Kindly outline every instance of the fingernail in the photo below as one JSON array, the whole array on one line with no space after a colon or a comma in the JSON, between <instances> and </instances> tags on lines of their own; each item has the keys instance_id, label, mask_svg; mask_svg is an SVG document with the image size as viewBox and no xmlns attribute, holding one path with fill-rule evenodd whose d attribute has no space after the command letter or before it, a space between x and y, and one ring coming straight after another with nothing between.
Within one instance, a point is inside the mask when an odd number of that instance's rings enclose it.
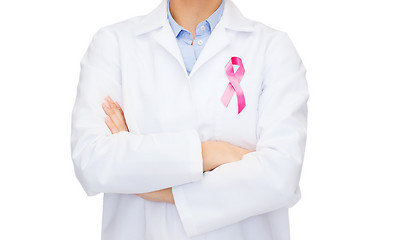
<instances>
[{"instance_id":1,"label":"fingernail","mask_svg":"<svg viewBox=\"0 0 394 240\"><path fill-rule=\"evenodd\" d=\"M109 104L107 103L109 102L104 101L103 104L108 108L110 108Z\"/></svg>"},{"instance_id":2,"label":"fingernail","mask_svg":"<svg viewBox=\"0 0 394 240\"><path fill-rule=\"evenodd\" d=\"M107 96L108 100L111 102L113 102L112 98L109 96Z\"/></svg>"}]
</instances>

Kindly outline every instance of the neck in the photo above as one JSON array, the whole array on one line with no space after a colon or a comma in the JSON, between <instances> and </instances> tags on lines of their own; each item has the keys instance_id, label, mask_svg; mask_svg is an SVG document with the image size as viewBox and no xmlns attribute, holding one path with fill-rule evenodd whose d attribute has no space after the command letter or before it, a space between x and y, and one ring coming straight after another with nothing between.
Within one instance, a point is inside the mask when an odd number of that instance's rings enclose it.
<instances>
[{"instance_id":1,"label":"neck","mask_svg":"<svg viewBox=\"0 0 394 240\"><path fill-rule=\"evenodd\" d=\"M169 6L171 14L175 21L181 26L188 30L192 33L194 38L196 34L195 32L198 24L206 19L215 12L220 5L223 0L170 0L170 4Z\"/></svg>"}]
</instances>

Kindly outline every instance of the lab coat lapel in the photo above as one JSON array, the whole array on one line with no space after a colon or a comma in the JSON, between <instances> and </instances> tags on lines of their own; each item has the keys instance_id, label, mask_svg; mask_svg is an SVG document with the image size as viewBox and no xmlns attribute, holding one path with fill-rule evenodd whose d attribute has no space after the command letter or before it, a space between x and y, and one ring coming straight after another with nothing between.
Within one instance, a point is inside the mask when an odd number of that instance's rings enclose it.
<instances>
[{"instance_id":1,"label":"lab coat lapel","mask_svg":"<svg viewBox=\"0 0 394 240\"><path fill-rule=\"evenodd\" d=\"M228 37L226 31L223 26L223 21L219 21L209 37L205 45L195 63L192 69L189 77L191 77L201 66L227 46L230 42Z\"/></svg>"},{"instance_id":2,"label":"lab coat lapel","mask_svg":"<svg viewBox=\"0 0 394 240\"><path fill-rule=\"evenodd\" d=\"M165 23L163 27L158 31L154 33L153 37L158 44L159 44L171 54L177 61L180 65L186 75L188 75L187 73L185 64L175 36L171 27L169 23Z\"/></svg>"},{"instance_id":3,"label":"lab coat lapel","mask_svg":"<svg viewBox=\"0 0 394 240\"><path fill-rule=\"evenodd\" d=\"M232 30L239 31L249 32L254 31L253 25L253 21L245 18L236 6L231 0L224 0L224 7L222 16L220 20L212 32L207 41L205 45L195 63L190 74L190 77L205 63L229 45L231 41L229 36L228 29Z\"/></svg>"},{"instance_id":4,"label":"lab coat lapel","mask_svg":"<svg viewBox=\"0 0 394 240\"><path fill-rule=\"evenodd\" d=\"M168 20L167 15L167 8L168 0L163 0L153 11L142 17L141 22L137 25L135 30L136 36L160 28L153 33L152 37L157 43L165 49L177 60L184 72L187 78L192 77L195 72L205 63L229 45L230 39L227 31L228 29L236 31L244 31L249 32L254 31L253 22L243 16L239 10L231 0L223 0L225 3L222 16L220 20L212 32L194 65L190 75L188 75L186 69L183 58L176 39Z\"/></svg>"},{"instance_id":5,"label":"lab coat lapel","mask_svg":"<svg viewBox=\"0 0 394 240\"><path fill-rule=\"evenodd\" d=\"M152 36L154 40L174 57L184 70L184 72L187 76L186 68L175 36L169 23L167 16L167 8L168 0L162 0L160 4L156 8L146 15L142 16L141 21L136 25L135 34L137 37L142 34L158 29L157 31L153 32Z\"/></svg>"}]
</instances>

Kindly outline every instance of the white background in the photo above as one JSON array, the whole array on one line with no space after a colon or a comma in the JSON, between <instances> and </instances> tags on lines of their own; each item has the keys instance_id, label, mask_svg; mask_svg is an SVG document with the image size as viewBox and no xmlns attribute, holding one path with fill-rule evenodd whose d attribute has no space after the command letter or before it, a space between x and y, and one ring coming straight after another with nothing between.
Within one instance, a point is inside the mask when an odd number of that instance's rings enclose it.
<instances>
[{"instance_id":1,"label":"white background","mask_svg":"<svg viewBox=\"0 0 394 240\"><path fill-rule=\"evenodd\" d=\"M308 71L307 75L310 92L307 146L301 182L302 200L290 210L292 240L323 239L394 239L394 163L394 105L394 10L390 0L329 0L233 0L245 16L286 32L293 41ZM0 189L0 239L100 239L102 195L88 198L74 175L70 151L71 110L75 99L79 72L79 62L87 48L93 35L100 27L150 12L161 0L142 1L132 0L70 0L66 1L44 0L0 1L0 98L1 102L0 133L1 142Z\"/></svg>"}]
</instances>

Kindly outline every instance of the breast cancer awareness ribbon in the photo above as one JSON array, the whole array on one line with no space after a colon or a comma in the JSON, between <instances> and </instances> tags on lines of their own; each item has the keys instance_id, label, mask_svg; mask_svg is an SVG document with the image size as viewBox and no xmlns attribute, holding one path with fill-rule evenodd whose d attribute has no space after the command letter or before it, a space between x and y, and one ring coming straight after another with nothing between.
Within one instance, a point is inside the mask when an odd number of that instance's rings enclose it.
<instances>
[{"instance_id":1,"label":"breast cancer awareness ribbon","mask_svg":"<svg viewBox=\"0 0 394 240\"><path fill-rule=\"evenodd\" d=\"M238 104L238 114L243 110L246 104L245 103L245 99L243 91L240 85L241 80L244 75L245 71L242 61L239 57L231 57L231 58L225 67L226 74L230 81L226 88L224 93L221 98L222 103L227 107L233 95L234 91L236 92ZM233 64L235 65L239 65L239 67L235 73L234 74Z\"/></svg>"}]
</instances>

